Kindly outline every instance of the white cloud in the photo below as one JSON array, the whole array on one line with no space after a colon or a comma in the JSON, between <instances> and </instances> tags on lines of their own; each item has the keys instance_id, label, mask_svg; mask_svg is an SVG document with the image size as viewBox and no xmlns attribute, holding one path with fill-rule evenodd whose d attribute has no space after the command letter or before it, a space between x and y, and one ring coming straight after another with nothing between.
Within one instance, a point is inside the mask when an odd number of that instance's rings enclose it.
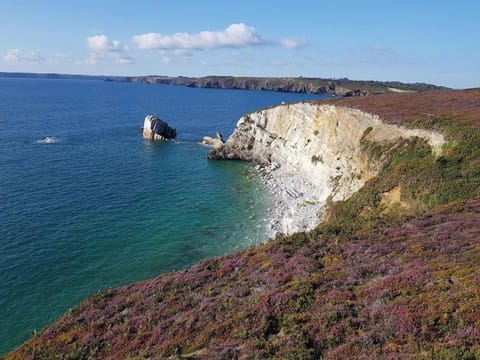
<instances>
[{"instance_id":1,"label":"white cloud","mask_svg":"<svg viewBox=\"0 0 480 360\"><path fill-rule=\"evenodd\" d=\"M302 48L308 45L308 41L305 39L287 38L280 40L280 45L285 48L291 49L295 49Z\"/></svg>"},{"instance_id":2,"label":"white cloud","mask_svg":"<svg viewBox=\"0 0 480 360\"><path fill-rule=\"evenodd\" d=\"M157 33L148 33L134 36L133 40L140 49L150 50L181 49L194 49L198 50L205 49L232 48L236 48L257 45L266 45L270 43L261 37L256 31L254 27L248 26L242 22L238 24L233 24L220 31L203 31L195 34L185 33L178 33L171 35L164 35Z\"/></svg>"},{"instance_id":3,"label":"white cloud","mask_svg":"<svg viewBox=\"0 0 480 360\"><path fill-rule=\"evenodd\" d=\"M9 62L20 62L21 54L20 50L15 48L13 49L8 49L4 57L3 58L4 61Z\"/></svg>"},{"instance_id":4,"label":"white cloud","mask_svg":"<svg viewBox=\"0 0 480 360\"><path fill-rule=\"evenodd\" d=\"M128 47L123 45L117 40L112 41L105 35L94 35L96 36L87 37L86 40L87 46L90 52L88 58L76 64L82 64L93 65L113 63L124 64L134 64L135 62L132 56L125 54L128 50Z\"/></svg>"},{"instance_id":5,"label":"white cloud","mask_svg":"<svg viewBox=\"0 0 480 360\"><path fill-rule=\"evenodd\" d=\"M11 48L13 49L8 49L6 53L3 58L4 62L17 63L24 62L37 63L41 63L45 62L46 59L37 52L36 51L32 51L28 53L23 52L17 48Z\"/></svg>"},{"instance_id":6,"label":"white cloud","mask_svg":"<svg viewBox=\"0 0 480 360\"><path fill-rule=\"evenodd\" d=\"M94 52L98 53L105 52L121 52L129 50L126 46L124 46L117 40L110 41L107 36L103 35L94 35L96 36L87 37L86 41L89 49Z\"/></svg>"}]
</instances>

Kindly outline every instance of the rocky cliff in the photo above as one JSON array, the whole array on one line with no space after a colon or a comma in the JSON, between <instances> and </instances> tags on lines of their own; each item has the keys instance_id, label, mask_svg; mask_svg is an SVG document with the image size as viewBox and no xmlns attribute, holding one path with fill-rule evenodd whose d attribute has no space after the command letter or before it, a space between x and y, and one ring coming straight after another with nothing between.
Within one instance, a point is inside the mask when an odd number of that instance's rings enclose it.
<instances>
[{"instance_id":1,"label":"rocky cliff","mask_svg":"<svg viewBox=\"0 0 480 360\"><path fill-rule=\"evenodd\" d=\"M384 123L378 116L358 110L341 106L307 103L296 103L277 106L247 114L238 121L234 132L221 149L213 150L209 155L209 159L238 159L250 161L266 167L276 163L284 172L302 177L316 186L319 202L325 202L329 197L334 201L346 199L361 188L365 182L378 174L382 164L381 158L376 160L370 158L362 145L368 143L392 143L401 138L419 137L426 140L435 154L440 155L442 145L445 141L441 134L431 131L416 129L409 129L396 125Z\"/></svg>"}]
</instances>

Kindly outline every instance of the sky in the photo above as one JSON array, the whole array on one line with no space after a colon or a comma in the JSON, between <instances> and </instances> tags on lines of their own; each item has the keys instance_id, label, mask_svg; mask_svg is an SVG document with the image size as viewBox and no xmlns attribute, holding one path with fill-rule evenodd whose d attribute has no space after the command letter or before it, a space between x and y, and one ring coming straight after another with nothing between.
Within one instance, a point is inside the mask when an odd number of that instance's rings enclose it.
<instances>
[{"instance_id":1,"label":"sky","mask_svg":"<svg viewBox=\"0 0 480 360\"><path fill-rule=\"evenodd\" d=\"M1 0L0 5L0 72L23 72L107 75L139 75L200 76L212 75L347 78L361 80L424 82L456 88L480 87L480 0L329 0L275 0L84 0L80 1L56 0Z\"/></svg>"}]
</instances>

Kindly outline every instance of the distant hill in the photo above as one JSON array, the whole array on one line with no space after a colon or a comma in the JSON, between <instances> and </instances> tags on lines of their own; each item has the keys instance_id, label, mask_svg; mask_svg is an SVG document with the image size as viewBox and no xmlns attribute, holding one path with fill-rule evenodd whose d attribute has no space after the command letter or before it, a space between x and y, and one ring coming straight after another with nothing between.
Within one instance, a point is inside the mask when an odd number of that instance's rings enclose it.
<instances>
[{"instance_id":1,"label":"distant hill","mask_svg":"<svg viewBox=\"0 0 480 360\"><path fill-rule=\"evenodd\" d=\"M430 84L420 83L413 83L370 81L364 81L350 80L346 78L338 79L331 79L296 77L243 77L221 76L209 76L197 78L185 77L145 76L138 77L127 77L124 81L157 84L163 84L180 85L199 88L239 89L248 90L259 90L283 92L323 94L328 94L344 96L358 96L396 92L416 92L430 90L446 90L447 88Z\"/></svg>"},{"instance_id":2,"label":"distant hill","mask_svg":"<svg viewBox=\"0 0 480 360\"><path fill-rule=\"evenodd\" d=\"M429 90L445 90L449 88L423 83L405 83L394 81L387 82L368 80L352 80L345 78L338 79L298 77L244 77L222 76L188 77L181 76L175 77L155 75L141 76L118 76L62 74L48 73L12 73L0 72L0 77L11 77L63 79L97 80L172 85L202 88L257 90L283 92L340 95L345 97L400 92L417 92Z\"/></svg>"}]
</instances>

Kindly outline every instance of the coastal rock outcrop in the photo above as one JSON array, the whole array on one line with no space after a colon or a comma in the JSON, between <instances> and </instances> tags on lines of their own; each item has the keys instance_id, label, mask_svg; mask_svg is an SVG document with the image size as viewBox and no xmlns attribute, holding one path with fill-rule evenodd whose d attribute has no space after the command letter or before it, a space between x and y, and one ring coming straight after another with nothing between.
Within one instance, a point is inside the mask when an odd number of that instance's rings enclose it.
<instances>
[{"instance_id":1,"label":"coastal rock outcrop","mask_svg":"<svg viewBox=\"0 0 480 360\"><path fill-rule=\"evenodd\" d=\"M364 185L366 181L377 175L381 168L381 161L372 160L361 145L361 141L378 142L393 142L399 138L420 137L426 140L431 146L433 152L440 153L444 139L441 134L425 130L411 129L385 123L377 116L354 109L335 105L320 105L306 102L302 103L281 105L257 111L243 116L238 122L234 132L221 148L212 150L208 155L209 159L234 159L251 161L258 165L275 197L276 209L272 235L308 230L317 225L324 212L327 199L334 201L344 200L350 197Z\"/></svg>"},{"instance_id":2,"label":"coastal rock outcrop","mask_svg":"<svg viewBox=\"0 0 480 360\"><path fill-rule=\"evenodd\" d=\"M144 120L143 133L143 137L147 139L154 140L161 140L174 139L176 136L176 129L171 127L165 122L155 115L147 115Z\"/></svg>"},{"instance_id":3,"label":"coastal rock outcrop","mask_svg":"<svg viewBox=\"0 0 480 360\"><path fill-rule=\"evenodd\" d=\"M56 143L60 140L57 137L53 136L45 136L36 141L36 142L40 144L51 144Z\"/></svg>"},{"instance_id":4,"label":"coastal rock outcrop","mask_svg":"<svg viewBox=\"0 0 480 360\"><path fill-rule=\"evenodd\" d=\"M214 149L218 149L222 147L225 142L223 136L219 131L218 133L217 131L215 139L209 136L204 136L202 142L200 142L204 145L212 147Z\"/></svg>"}]
</instances>

